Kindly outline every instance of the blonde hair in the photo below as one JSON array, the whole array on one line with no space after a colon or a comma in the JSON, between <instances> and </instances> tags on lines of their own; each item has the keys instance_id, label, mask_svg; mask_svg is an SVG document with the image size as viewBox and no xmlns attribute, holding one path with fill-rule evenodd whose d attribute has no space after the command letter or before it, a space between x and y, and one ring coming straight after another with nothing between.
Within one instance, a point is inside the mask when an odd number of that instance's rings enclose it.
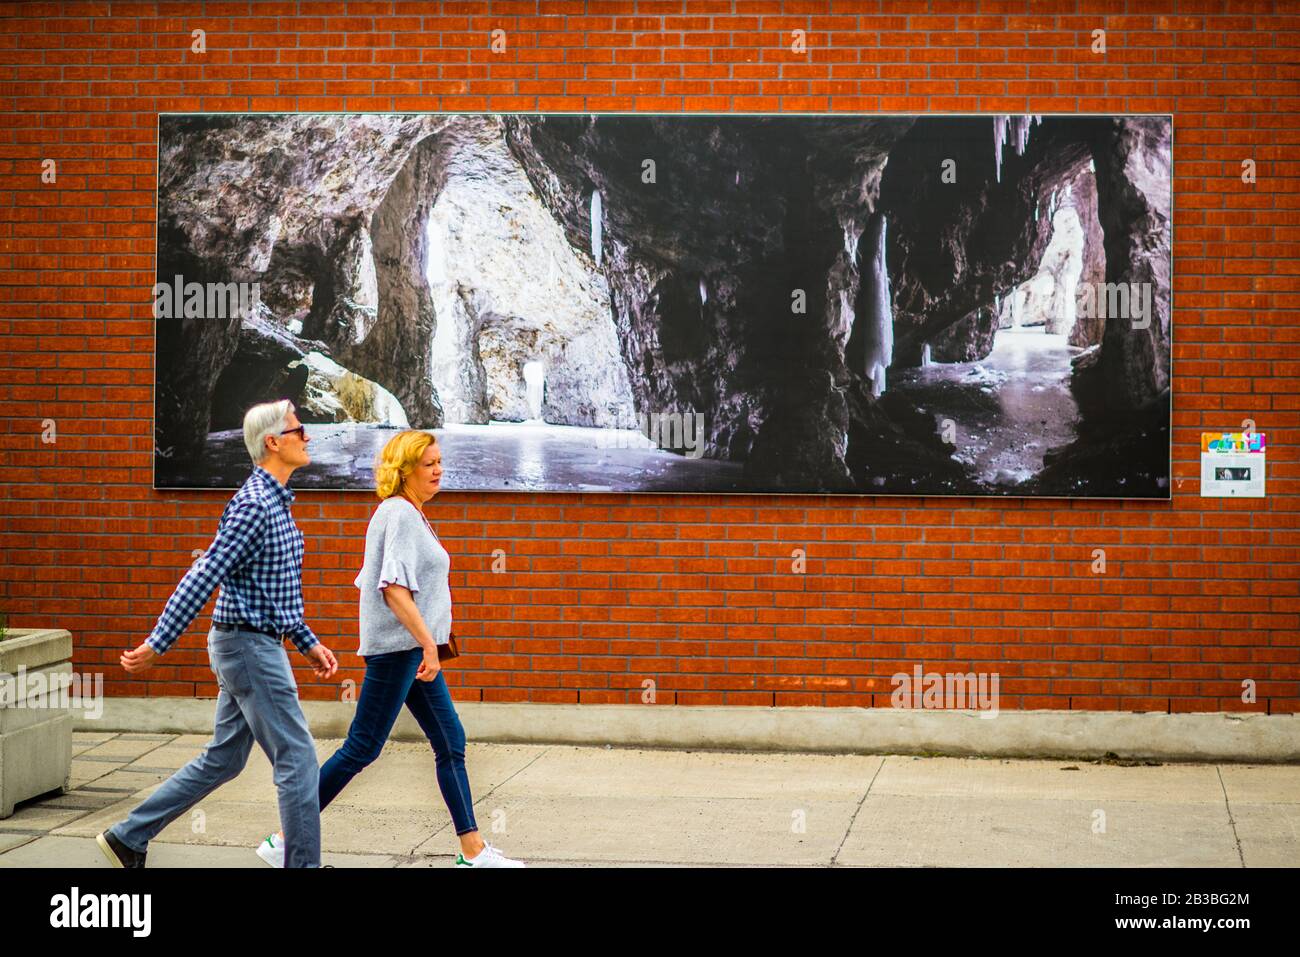
<instances>
[{"instance_id":1,"label":"blonde hair","mask_svg":"<svg viewBox=\"0 0 1300 957\"><path fill-rule=\"evenodd\" d=\"M437 440L432 433L420 430L404 430L390 439L377 457L374 470L377 496L381 499L388 499L400 491L404 479L411 474L419 464L427 448Z\"/></svg>"}]
</instances>

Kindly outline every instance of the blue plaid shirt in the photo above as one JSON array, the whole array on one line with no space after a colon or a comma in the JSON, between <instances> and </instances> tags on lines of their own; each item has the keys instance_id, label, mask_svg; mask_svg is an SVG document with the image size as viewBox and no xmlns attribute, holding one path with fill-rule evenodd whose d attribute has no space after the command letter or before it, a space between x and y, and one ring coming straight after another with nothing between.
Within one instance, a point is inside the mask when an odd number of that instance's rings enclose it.
<instances>
[{"instance_id":1,"label":"blue plaid shirt","mask_svg":"<svg viewBox=\"0 0 1300 957\"><path fill-rule=\"evenodd\" d=\"M289 507L296 495L258 465L225 508L215 540L179 582L146 643L158 654L164 654L188 627L206 603L215 586L221 586L213 621L229 624L243 624L290 637L304 655L319 641L305 621L301 585L303 536L294 523Z\"/></svg>"}]
</instances>

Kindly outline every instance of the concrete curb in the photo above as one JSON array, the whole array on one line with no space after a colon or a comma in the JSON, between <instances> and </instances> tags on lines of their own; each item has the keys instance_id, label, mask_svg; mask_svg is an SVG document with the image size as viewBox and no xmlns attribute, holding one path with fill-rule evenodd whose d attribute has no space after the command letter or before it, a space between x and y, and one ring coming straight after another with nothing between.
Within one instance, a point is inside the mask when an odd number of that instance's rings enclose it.
<instances>
[{"instance_id":1,"label":"concrete curb","mask_svg":"<svg viewBox=\"0 0 1300 957\"><path fill-rule=\"evenodd\" d=\"M1099 758L1111 753L1122 758L1204 762L1300 763L1300 714L1081 712L1047 710L987 712L837 707L712 707L456 702L456 706L471 742L590 745L743 751L878 754L883 753L1031 758ZM164 698L104 698L98 719L77 712L77 731L211 734L216 699ZM348 702L304 701L304 711L315 738L344 738L356 706ZM393 741L424 741L415 719L404 709L392 734Z\"/></svg>"}]
</instances>

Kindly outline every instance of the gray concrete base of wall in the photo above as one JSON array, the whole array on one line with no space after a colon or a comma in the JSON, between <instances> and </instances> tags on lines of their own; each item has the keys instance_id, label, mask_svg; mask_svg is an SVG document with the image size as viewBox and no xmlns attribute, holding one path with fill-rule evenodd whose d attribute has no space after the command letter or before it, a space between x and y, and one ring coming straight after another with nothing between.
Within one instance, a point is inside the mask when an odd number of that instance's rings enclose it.
<instances>
[{"instance_id":1,"label":"gray concrete base of wall","mask_svg":"<svg viewBox=\"0 0 1300 957\"><path fill-rule=\"evenodd\" d=\"M1110 753L1121 758L1169 761L1300 762L1300 716L1231 713L1089 712L1037 710L988 712L836 707L713 707L456 702L469 741L744 751L942 755L1035 758L1103 758ZM78 713L77 730L204 734L212 732L216 699L158 698L102 698L102 714ZM356 706L348 702L305 701L302 705L315 738L344 738ZM392 734L393 741L424 741L416 722L403 710Z\"/></svg>"}]
</instances>

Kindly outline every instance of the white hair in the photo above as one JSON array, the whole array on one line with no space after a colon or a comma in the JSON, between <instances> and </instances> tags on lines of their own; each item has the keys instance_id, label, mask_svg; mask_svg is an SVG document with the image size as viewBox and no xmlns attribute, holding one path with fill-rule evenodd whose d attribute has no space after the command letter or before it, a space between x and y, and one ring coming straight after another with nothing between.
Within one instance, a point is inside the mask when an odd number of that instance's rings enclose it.
<instances>
[{"instance_id":1,"label":"white hair","mask_svg":"<svg viewBox=\"0 0 1300 957\"><path fill-rule=\"evenodd\" d=\"M245 444L254 464L260 464L268 455L265 438L273 435L278 436L287 426L288 415L296 409L289 399L255 405L245 413L243 428Z\"/></svg>"}]
</instances>

